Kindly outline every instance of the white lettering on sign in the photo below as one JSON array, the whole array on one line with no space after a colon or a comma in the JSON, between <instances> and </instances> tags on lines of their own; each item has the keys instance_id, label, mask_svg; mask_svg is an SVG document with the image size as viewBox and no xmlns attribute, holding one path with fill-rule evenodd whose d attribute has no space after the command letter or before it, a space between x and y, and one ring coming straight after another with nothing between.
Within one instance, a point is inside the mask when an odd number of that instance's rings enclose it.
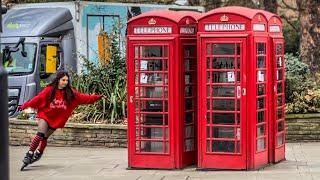
<instances>
[{"instance_id":1,"label":"white lettering on sign","mask_svg":"<svg viewBox=\"0 0 320 180\"><path fill-rule=\"evenodd\" d=\"M170 27L135 27L134 30L134 34L168 34L172 33L172 28Z\"/></svg>"},{"instance_id":2,"label":"white lettering on sign","mask_svg":"<svg viewBox=\"0 0 320 180\"><path fill-rule=\"evenodd\" d=\"M253 30L256 31L265 31L265 25L263 24L253 24Z\"/></svg>"},{"instance_id":3,"label":"white lettering on sign","mask_svg":"<svg viewBox=\"0 0 320 180\"><path fill-rule=\"evenodd\" d=\"M269 32L280 32L280 26L278 25L271 25L269 28Z\"/></svg>"},{"instance_id":4,"label":"white lettering on sign","mask_svg":"<svg viewBox=\"0 0 320 180\"><path fill-rule=\"evenodd\" d=\"M240 31L245 30L245 24L206 24L205 27L205 31Z\"/></svg>"},{"instance_id":5,"label":"white lettering on sign","mask_svg":"<svg viewBox=\"0 0 320 180\"><path fill-rule=\"evenodd\" d=\"M180 34L195 34L195 28L193 27L181 27L180 30Z\"/></svg>"}]
</instances>

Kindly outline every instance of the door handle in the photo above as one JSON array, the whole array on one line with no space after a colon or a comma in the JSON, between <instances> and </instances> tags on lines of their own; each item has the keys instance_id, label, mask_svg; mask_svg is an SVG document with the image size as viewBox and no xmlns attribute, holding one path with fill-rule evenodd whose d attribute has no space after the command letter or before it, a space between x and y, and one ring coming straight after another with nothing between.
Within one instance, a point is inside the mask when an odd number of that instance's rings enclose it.
<instances>
[{"instance_id":1,"label":"door handle","mask_svg":"<svg viewBox=\"0 0 320 180\"><path fill-rule=\"evenodd\" d=\"M130 103L133 103L133 96L130 96Z\"/></svg>"},{"instance_id":2,"label":"door handle","mask_svg":"<svg viewBox=\"0 0 320 180\"><path fill-rule=\"evenodd\" d=\"M243 88L242 91L242 95L245 96L246 96L246 88Z\"/></svg>"}]
</instances>

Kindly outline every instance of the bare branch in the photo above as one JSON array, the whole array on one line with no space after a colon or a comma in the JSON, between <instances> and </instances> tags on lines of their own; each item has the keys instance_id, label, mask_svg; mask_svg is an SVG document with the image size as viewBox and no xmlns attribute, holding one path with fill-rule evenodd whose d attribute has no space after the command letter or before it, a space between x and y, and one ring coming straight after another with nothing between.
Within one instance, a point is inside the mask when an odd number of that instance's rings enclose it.
<instances>
[{"instance_id":1,"label":"bare branch","mask_svg":"<svg viewBox=\"0 0 320 180\"><path fill-rule=\"evenodd\" d=\"M286 21L296 32L299 32L299 28L298 30L294 25L289 19L289 18L284 15L280 15L280 17Z\"/></svg>"},{"instance_id":2,"label":"bare branch","mask_svg":"<svg viewBox=\"0 0 320 180\"><path fill-rule=\"evenodd\" d=\"M291 6L287 3L286 4L285 0L282 0L282 2L285 6L285 8L290 9L294 11L298 11L298 8L295 8Z\"/></svg>"}]
</instances>

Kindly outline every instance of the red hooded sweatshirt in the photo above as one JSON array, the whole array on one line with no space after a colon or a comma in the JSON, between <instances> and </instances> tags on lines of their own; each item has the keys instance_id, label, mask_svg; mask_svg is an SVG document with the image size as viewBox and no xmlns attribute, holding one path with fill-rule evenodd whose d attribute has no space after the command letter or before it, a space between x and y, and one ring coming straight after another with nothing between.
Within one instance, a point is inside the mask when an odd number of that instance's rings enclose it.
<instances>
[{"instance_id":1,"label":"red hooded sweatshirt","mask_svg":"<svg viewBox=\"0 0 320 180\"><path fill-rule=\"evenodd\" d=\"M30 107L37 110L37 117L46 121L50 127L55 129L59 128L63 128L68 119L71 115L73 111L78 105L85 104L92 104L101 99L101 95L90 95L81 93L75 90L73 90L75 97L68 105L66 102L64 96L64 90L57 89L54 100L51 103L49 98L52 92L53 88L52 86L48 86L42 90L39 94L21 106L21 109L25 109Z\"/></svg>"}]
</instances>

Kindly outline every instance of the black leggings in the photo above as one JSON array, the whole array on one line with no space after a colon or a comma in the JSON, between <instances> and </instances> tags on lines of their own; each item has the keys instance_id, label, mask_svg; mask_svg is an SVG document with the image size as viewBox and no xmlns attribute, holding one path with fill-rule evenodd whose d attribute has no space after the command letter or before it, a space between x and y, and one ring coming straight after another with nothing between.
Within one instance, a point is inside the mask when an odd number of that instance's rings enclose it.
<instances>
[{"instance_id":1,"label":"black leggings","mask_svg":"<svg viewBox=\"0 0 320 180\"><path fill-rule=\"evenodd\" d=\"M43 133L45 138L47 138L51 135L53 134L56 129L53 128L49 126L47 122L45 120L41 119L39 119L38 122L38 132Z\"/></svg>"}]
</instances>

